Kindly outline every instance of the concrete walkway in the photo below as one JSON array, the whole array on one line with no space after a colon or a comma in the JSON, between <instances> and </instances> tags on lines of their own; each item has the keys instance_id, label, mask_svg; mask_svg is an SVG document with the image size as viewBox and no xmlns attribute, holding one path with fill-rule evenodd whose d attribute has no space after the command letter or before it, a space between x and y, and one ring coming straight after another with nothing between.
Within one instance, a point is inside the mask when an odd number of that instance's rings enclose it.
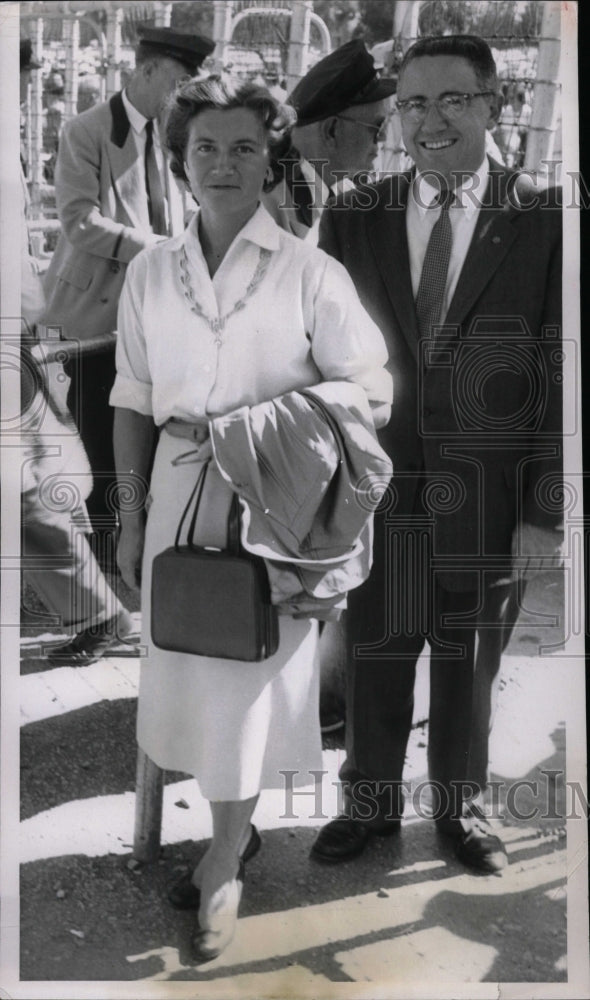
<instances>
[{"instance_id":1,"label":"concrete walkway","mask_svg":"<svg viewBox=\"0 0 590 1000\"><path fill-rule=\"evenodd\" d=\"M337 866L317 865L308 856L318 827L338 811L338 769L344 752L333 737L325 746L323 782L291 798L283 791L263 792L254 819L263 837L263 851L249 864L236 937L224 954L209 966L193 967L188 946L192 917L174 912L165 899L166 886L191 865L210 833L208 809L192 780L169 773L165 789L162 857L156 865L138 868L132 860L134 797L134 713L139 661L124 647L89 668L47 668L42 644L56 637L39 635L23 640L21 690L23 820L21 824L21 980L59 984L58 997L78 996L80 982L108 985L108 996L273 997L588 996L583 912L567 933L566 911L580 895L585 823L570 818L567 838L565 815L579 807L565 785L566 735L579 704L581 663L555 650L550 656L537 656L539 637L528 629L516 634L504 662L497 718L491 742L494 821L506 843L511 865L501 877L468 874L436 836L426 812L427 661L421 661L416 711L405 773L411 792L400 838L373 841L358 860ZM577 754L570 746L568 767Z\"/></svg>"}]
</instances>

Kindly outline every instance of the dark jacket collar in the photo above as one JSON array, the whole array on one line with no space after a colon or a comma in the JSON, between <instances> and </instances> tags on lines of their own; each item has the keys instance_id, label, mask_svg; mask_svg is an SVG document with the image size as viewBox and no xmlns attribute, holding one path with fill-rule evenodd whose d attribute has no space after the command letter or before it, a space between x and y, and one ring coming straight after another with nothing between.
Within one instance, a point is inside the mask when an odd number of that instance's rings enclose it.
<instances>
[{"instance_id":1,"label":"dark jacket collar","mask_svg":"<svg viewBox=\"0 0 590 1000\"><path fill-rule=\"evenodd\" d=\"M121 92L116 92L109 102L112 118L111 141L121 149L124 145L128 136L130 128L130 124L122 98Z\"/></svg>"}]
</instances>

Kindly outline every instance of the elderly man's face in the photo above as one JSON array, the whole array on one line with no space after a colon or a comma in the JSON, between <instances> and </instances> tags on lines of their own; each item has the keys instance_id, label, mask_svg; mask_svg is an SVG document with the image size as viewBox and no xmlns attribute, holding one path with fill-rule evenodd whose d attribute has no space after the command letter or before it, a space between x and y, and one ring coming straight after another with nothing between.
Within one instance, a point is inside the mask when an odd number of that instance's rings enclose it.
<instances>
[{"instance_id":1,"label":"elderly man's face","mask_svg":"<svg viewBox=\"0 0 590 1000\"><path fill-rule=\"evenodd\" d=\"M402 114L402 132L407 151L421 172L435 171L442 175L450 186L461 182L459 175L476 171L484 160L486 129L495 123L499 105L494 95L475 96L467 102L462 113L456 117L449 117L434 101L444 94L478 94L485 89L479 83L473 66L463 57L441 55L418 57L410 62L400 77L397 96L400 101L416 98L424 99L427 103L426 113L421 121L415 121L408 115Z\"/></svg>"},{"instance_id":2,"label":"elderly man's face","mask_svg":"<svg viewBox=\"0 0 590 1000\"><path fill-rule=\"evenodd\" d=\"M168 98L180 84L191 78L190 74L185 66L180 62L170 57L161 57L145 64L144 77L146 81L146 98L149 104L149 112L148 117L155 117L160 113Z\"/></svg>"},{"instance_id":3,"label":"elderly man's face","mask_svg":"<svg viewBox=\"0 0 590 1000\"><path fill-rule=\"evenodd\" d=\"M330 158L331 169L345 172L351 177L360 172L372 170L379 150L379 143L383 141L388 112L388 106L386 101L352 106L330 121L334 123L333 152Z\"/></svg>"}]
</instances>

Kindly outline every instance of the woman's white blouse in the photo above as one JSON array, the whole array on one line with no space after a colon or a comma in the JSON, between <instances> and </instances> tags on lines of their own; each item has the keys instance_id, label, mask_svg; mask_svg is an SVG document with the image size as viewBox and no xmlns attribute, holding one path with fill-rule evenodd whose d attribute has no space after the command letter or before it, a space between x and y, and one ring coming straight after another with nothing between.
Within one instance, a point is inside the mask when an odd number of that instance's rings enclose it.
<instances>
[{"instance_id":1,"label":"woman's white blouse","mask_svg":"<svg viewBox=\"0 0 590 1000\"><path fill-rule=\"evenodd\" d=\"M172 416L186 420L218 416L242 405L250 405L326 380L350 380L362 385L371 400L390 403L392 396L391 375L386 371L387 353L383 337L360 303L348 273L340 263L279 228L261 205L235 238L214 277L210 277L197 235L197 216L183 234L141 252L130 264L118 307L117 376L110 397L111 404L152 416L158 426ZM220 333L192 309L181 280L181 258L184 245L194 297L207 318L227 318ZM264 277L240 309L231 312L245 293L256 271L262 248L272 252Z\"/></svg>"}]
</instances>

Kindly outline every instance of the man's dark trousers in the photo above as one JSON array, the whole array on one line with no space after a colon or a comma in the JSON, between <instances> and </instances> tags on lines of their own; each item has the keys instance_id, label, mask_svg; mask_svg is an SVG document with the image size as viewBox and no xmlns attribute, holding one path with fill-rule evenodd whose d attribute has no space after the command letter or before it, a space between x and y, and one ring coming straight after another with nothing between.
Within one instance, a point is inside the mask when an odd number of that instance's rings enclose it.
<instances>
[{"instance_id":1,"label":"man's dark trousers","mask_svg":"<svg viewBox=\"0 0 590 1000\"><path fill-rule=\"evenodd\" d=\"M68 392L67 403L79 430L93 472L94 486L86 502L93 530L104 538L115 531L117 526L116 501L117 481L113 445L113 432L114 410L109 404L109 396L116 375L115 358L115 345L114 340L97 350L73 356L64 367L71 380Z\"/></svg>"},{"instance_id":2,"label":"man's dark trousers","mask_svg":"<svg viewBox=\"0 0 590 1000\"><path fill-rule=\"evenodd\" d=\"M443 588L437 580L428 531L406 524L396 527L395 519L382 510L375 519L374 566L368 581L349 595L348 638L347 718L354 718L354 734L348 727L347 758L340 771L345 793L346 813L378 826L386 819L400 818L403 808L402 775L413 714L416 663L427 639L431 647L428 761L435 818L446 819L459 814L462 800L481 795L488 779L488 739L493 720L501 656L513 630L524 585L508 580L486 582L484 570L477 590L453 591Z\"/></svg>"}]
</instances>

